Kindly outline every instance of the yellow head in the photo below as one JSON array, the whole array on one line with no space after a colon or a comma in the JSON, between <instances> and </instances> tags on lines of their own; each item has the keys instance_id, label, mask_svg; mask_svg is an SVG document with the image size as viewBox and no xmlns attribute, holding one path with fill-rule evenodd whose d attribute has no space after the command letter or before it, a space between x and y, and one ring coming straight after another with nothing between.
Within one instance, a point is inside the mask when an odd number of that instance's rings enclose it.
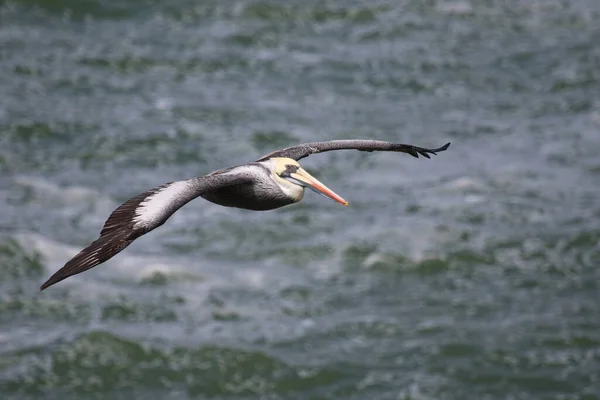
<instances>
[{"instance_id":1,"label":"yellow head","mask_svg":"<svg viewBox=\"0 0 600 400\"><path fill-rule=\"evenodd\" d=\"M278 183L283 190L298 201L302 198L304 188L308 188L348 207L349 203L303 169L296 160L288 158L275 157L268 160L272 162L272 172L274 180ZM301 191L297 190L302 187Z\"/></svg>"}]
</instances>

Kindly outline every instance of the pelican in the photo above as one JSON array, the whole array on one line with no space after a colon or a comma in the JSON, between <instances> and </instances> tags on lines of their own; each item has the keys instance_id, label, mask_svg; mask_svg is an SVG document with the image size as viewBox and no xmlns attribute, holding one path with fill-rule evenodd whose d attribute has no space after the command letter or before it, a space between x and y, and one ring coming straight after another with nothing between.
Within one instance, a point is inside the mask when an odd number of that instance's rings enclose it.
<instances>
[{"instance_id":1,"label":"pelican","mask_svg":"<svg viewBox=\"0 0 600 400\"><path fill-rule=\"evenodd\" d=\"M187 203L199 196L211 202L224 206L259 211L274 209L301 201L306 187L346 206L348 202L303 169L297 161L312 154L336 150L350 149L369 152L376 151L389 151L406 153L416 158L420 155L429 159L429 155L446 150L450 143L435 149L430 149L404 144L373 140L353 139L306 143L274 151L253 162L238 166L218 170L204 176L167 183L144 192L128 200L113 211L105 223L100 233L100 237L70 260L47 280L39 289L43 290L73 275L83 272L107 261L123 250L135 240L165 223L170 216Z\"/></svg>"}]
</instances>

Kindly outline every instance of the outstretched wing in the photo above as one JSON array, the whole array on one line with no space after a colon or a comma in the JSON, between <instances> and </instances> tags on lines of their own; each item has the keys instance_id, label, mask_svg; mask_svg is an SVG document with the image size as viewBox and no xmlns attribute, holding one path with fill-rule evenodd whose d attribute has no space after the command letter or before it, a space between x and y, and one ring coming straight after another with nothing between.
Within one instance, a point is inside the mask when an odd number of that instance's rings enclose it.
<instances>
[{"instance_id":1,"label":"outstretched wing","mask_svg":"<svg viewBox=\"0 0 600 400\"><path fill-rule=\"evenodd\" d=\"M234 173L224 173L168 183L149 190L130 199L116 209L106 221L98 239L85 248L48 279L40 288L40 291L70 276L83 272L108 260L124 249L139 237L162 225L177 210L193 199L207 192L221 187L245 183L252 179L249 175Z\"/></svg>"},{"instance_id":2,"label":"outstretched wing","mask_svg":"<svg viewBox=\"0 0 600 400\"><path fill-rule=\"evenodd\" d=\"M284 157L293 159L297 161L312 154L335 150L343 150L350 149L369 152L376 151L381 151L404 152L418 158L419 154L427 158L430 158L429 154L435 154L438 152L444 151L449 147L450 142L441 147L434 149L429 149L410 145L374 140L350 139L352 140L336 140L325 142L313 142L290 147L274 151L262 157L258 161L263 161L275 157Z\"/></svg>"}]
</instances>

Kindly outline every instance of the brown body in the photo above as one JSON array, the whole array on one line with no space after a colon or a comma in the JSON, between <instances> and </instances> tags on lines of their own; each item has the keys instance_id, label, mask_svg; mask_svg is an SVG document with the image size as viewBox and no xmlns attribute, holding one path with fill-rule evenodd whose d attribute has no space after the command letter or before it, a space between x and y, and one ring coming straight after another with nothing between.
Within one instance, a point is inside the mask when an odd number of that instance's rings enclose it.
<instances>
[{"instance_id":1,"label":"brown body","mask_svg":"<svg viewBox=\"0 0 600 400\"><path fill-rule=\"evenodd\" d=\"M270 210L285 206L293 203L294 201L282 195L272 195L266 199L259 196L262 192L256 184L242 184L215 190L211 192L201 195L201 197L211 202L222 206L238 208L256 211L263 211Z\"/></svg>"},{"instance_id":2,"label":"brown body","mask_svg":"<svg viewBox=\"0 0 600 400\"><path fill-rule=\"evenodd\" d=\"M264 166L263 163L250 163L243 166L225 169L213 172L210 176L215 176L228 173L236 173L238 169L243 168L254 176L250 183L244 183L216 188L200 195L203 198L211 202L222 206L238 208L256 211L262 211L271 210L291 204L300 200L303 196L297 197L291 197L282 191L281 188L273 178L270 169ZM303 192L303 188L298 187L298 192Z\"/></svg>"}]
</instances>

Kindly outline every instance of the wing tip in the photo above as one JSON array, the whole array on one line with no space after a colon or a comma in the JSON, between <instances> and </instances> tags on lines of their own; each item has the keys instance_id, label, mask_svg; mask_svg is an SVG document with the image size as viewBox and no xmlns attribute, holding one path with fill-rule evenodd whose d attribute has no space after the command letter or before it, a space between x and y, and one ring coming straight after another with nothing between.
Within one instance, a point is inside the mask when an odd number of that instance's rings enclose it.
<instances>
[{"instance_id":1,"label":"wing tip","mask_svg":"<svg viewBox=\"0 0 600 400\"><path fill-rule=\"evenodd\" d=\"M60 269L54 274L45 282L40 286L40 292L55 284L71 276L79 273L85 270L78 271L76 270L71 272L71 268L68 268L69 263L73 260L66 264L63 268Z\"/></svg>"},{"instance_id":2,"label":"wing tip","mask_svg":"<svg viewBox=\"0 0 600 400\"><path fill-rule=\"evenodd\" d=\"M65 275L62 273L64 269L64 267L63 267L54 274L45 282L40 286L40 291L42 291L55 284L65 279L71 275Z\"/></svg>"},{"instance_id":3,"label":"wing tip","mask_svg":"<svg viewBox=\"0 0 600 400\"><path fill-rule=\"evenodd\" d=\"M452 142L449 142L447 143L443 146L441 147L434 151L444 151L448 149L451 143Z\"/></svg>"},{"instance_id":4,"label":"wing tip","mask_svg":"<svg viewBox=\"0 0 600 400\"><path fill-rule=\"evenodd\" d=\"M128 240L118 236L102 237L95 241L70 260L61 268L57 271L45 282L40 287L40 292L51 286L74 275L84 272L108 260L128 246L134 240Z\"/></svg>"},{"instance_id":5,"label":"wing tip","mask_svg":"<svg viewBox=\"0 0 600 400\"><path fill-rule=\"evenodd\" d=\"M51 282L52 279L48 279L46 282L41 285L39 289L40 291L44 291L47 288L51 286L57 282Z\"/></svg>"},{"instance_id":6,"label":"wing tip","mask_svg":"<svg viewBox=\"0 0 600 400\"><path fill-rule=\"evenodd\" d=\"M438 148L434 149L421 149L425 151L416 151L423 156L428 159L432 158L428 155L430 154L437 155L438 152L440 152L444 151L448 149L451 143L452 142L449 142L444 145ZM413 154L411 154L416 157L418 156Z\"/></svg>"}]
</instances>

